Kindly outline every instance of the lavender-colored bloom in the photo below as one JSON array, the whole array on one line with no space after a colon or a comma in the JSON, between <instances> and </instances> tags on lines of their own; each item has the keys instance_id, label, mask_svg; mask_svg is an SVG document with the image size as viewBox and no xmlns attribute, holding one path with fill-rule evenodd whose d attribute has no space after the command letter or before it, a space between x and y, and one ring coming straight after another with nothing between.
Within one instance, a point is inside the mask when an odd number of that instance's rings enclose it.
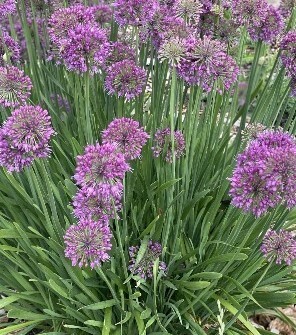
<instances>
[{"instance_id":1,"label":"lavender-colored bloom","mask_svg":"<svg viewBox=\"0 0 296 335\"><path fill-rule=\"evenodd\" d=\"M264 0L233 0L231 4L232 13L235 20L238 24L243 25L254 27L260 27L261 23L265 20L268 9L268 3Z\"/></svg>"},{"instance_id":2,"label":"lavender-colored bloom","mask_svg":"<svg viewBox=\"0 0 296 335\"><path fill-rule=\"evenodd\" d=\"M121 197L119 194L115 196L108 195L103 197L99 195L93 194L90 195L86 190L82 189L78 191L73 200L74 211L73 212L75 216L79 219L83 219L88 218L94 221L101 220L99 219L105 218L112 219L116 217L116 212L121 209L121 202L120 204ZM122 189L122 183L118 186Z\"/></svg>"},{"instance_id":3,"label":"lavender-colored bloom","mask_svg":"<svg viewBox=\"0 0 296 335\"><path fill-rule=\"evenodd\" d=\"M83 25L84 24L90 24L95 23L95 18L94 11L91 7L87 7L80 5L75 5L68 8L61 8L54 12L49 20L49 34L51 41L57 45L61 45L64 39L67 39L69 32L73 29L79 24Z\"/></svg>"},{"instance_id":4,"label":"lavender-colored bloom","mask_svg":"<svg viewBox=\"0 0 296 335\"><path fill-rule=\"evenodd\" d=\"M269 208L273 208L280 204L286 204L288 208L295 206L296 202L296 143L294 138L289 134L278 131L273 131L267 130L258 134L256 138L250 142L244 152L238 155L236 167L230 180L231 184L230 194L232 197L232 204L237 207L242 209L247 212L251 212L258 217L267 212Z\"/></svg>"},{"instance_id":5,"label":"lavender-colored bloom","mask_svg":"<svg viewBox=\"0 0 296 335\"><path fill-rule=\"evenodd\" d=\"M129 60L125 60L116 63L112 65L107 69L105 81L105 88L109 94L116 94L120 97L124 97L128 100L132 99L139 95L143 92L146 82L146 71L140 67L136 65L135 61Z\"/></svg>"},{"instance_id":6,"label":"lavender-colored bloom","mask_svg":"<svg viewBox=\"0 0 296 335\"><path fill-rule=\"evenodd\" d=\"M94 6L91 8L93 9L96 22L100 24L100 25L104 25L106 23L111 23L113 14L111 6L107 4L102 3Z\"/></svg>"},{"instance_id":7,"label":"lavender-colored bloom","mask_svg":"<svg viewBox=\"0 0 296 335\"><path fill-rule=\"evenodd\" d=\"M93 269L95 267L101 266L102 263L107 261L111 258L108 253L112 247L111 238L112 240L112 234L107 220L92 221L88 219L81 219L77 225L70 226L66 232L64 237L64 241L66 245L65 256L72 261L72 266L86 267L89 266Z\"/></svg>"},{"instance_id":8,"label":"lavender-colored bloom","mask_svg":"<svg viewBox=\"0 0 296 335\"><path fill-rule=\"evenodd\" d=\"M9 15L10 14L14 13L16 10L16 0L0 0L0 19Z\"/></svg>"},{"instance_id":9,"label":"lavender-colored bloom","mask_svg":"<svg viewBox=\"0 0 296 335\"><path fill-rule=\"evenodd\" d=\"M129 164L125 161L125 157L117 148L116 144L107 143L102 145L99 144L86 146L84 154L77 157L77 165L74 177L76 181L77 185L81 186L86 191L88 195L97 195L101 197L119 197L122 192L122 180L126 172L130 170Z\"/></svg>"},{"instance_id":10,"label":"lavender-colored bloom","mask_svg":"<svg viewBox=\"0 0 296 335\"><path fill-rule=\"evenodd\" d=\"M176 1L173 8L177 16L182 17L187 20L192 20L195 24L199 21L199 17L202 12L203 14L203 5L200 1L196 0L176 0Z\"/></svg>"},{"instance_id":11,"label":"lavender-colored bloom","mask_svg":"<svg viewBox=\"0 0 296 335\"><path fill-rule=\"evenodd\" d=\"M148 0L117 0L113 3L114 9L114 16L117 23L122 26L127 25L141 26L145 24L150 21L155 13L159 6L158 1L154 0L146 1Z\"/></svg>"},{"instance_id":12,"label":"lavender-colored bloom","mask_svg":"<svg viewBox=\"0 0 296 335\"><path fill-rule=\"evenodd\" d=\"M180 77L182 78L191 85L200 85L204 90L209 92L212 89L215 82L222 85L226 90L229 90L232 84L237 80L239 69L236 63L226 52L226 47L220 42L206 36L202 39L189 38L186 42L186 54L181 60L177 71Z\"/></svg>"},{"instance_id":13,"label":"lavender-colored bloom","mask_svg":"<svg viewBox=\"0 0 296 335\"><path fill-rule=\"evenodd\" d=\"M105 61L104 68L108 68L109 66L113 64L121 61L128 60L136 61L136 53L135 49L131 47L131 46L124 42L118 41L110 43L109 52L108 56Z\"/></svg>"},{"instance_id":14,"label":"lavender-colored bloom","mask_svg":"<svg viewBox=\"0 0 296 335\"><path fill-rule=\"evenodd\" d=\"M0 105L7 107L17 106L21 104L24 104L29 97L32 85L30 78L24 74L24 72L16 67L12 66L5 67L0 67Z\"/></svg>"},{"instance_id":15,"label":"lavender-colored bloom","mask_svg":"<svg viewBox=\"0 0 296 335\"><path fill-rule=\"evenodd\" d=\"M83 25L79 24L68 33L68 37L61 44L61 50L60 54L67 68L72 71L76 71L79 73L90 71L91 73L99 71L99 67L104 63L109 53L109 45L106 31L93 24L85 24Z\"/></svg>"},{"instance_id":16,"label":"lavender-colored bloom","mask_svg":"<svg viewBox=\"0 0 296 335\"><path fill-rule=\"evenodd\" d=\"M35 158L44 158L49 156L50 152L49 141L54 133L52 126L51 128L50 117L47 111L38 106L23 106L14 111L1 128L0 133L0 165L6 167L10 171L20 171L23 167L28 166L32 163Z\"/></svg>"},{"instance_id":17,"label":"lavender-colored bloom","mask_svg":"<svg viewBox=\"0 0 296 335\"><path fill-rule=\"evenodd\" d=\"M265 15L266 16L261 18L260 23L249 26L248 31L252 39L256 41L261 40L267 43L271 43L278 37L282 30L284 26L283 19L278 9L277 9L271 5L268 5Z\"/></svg>"},{"instance_id":18,"label":"lavender-colored bloom","mask_svg":"<svg viewBox=\"0 0 296 335\"><path fill-rule=\"evenodd\" d=\"M7 32L3 31L2 31L0 35L0 66L4 66L4 60L3 58L5 54L7 58L8 58L14 63L19 61L20 59L20 48L18 44Z\"/></svg>"},{"instance_id":19,"label":"lavender-colored bloom","mask_svg":"<svg viewBox=\"0 0 296 335\"><path fill-rule=\"evenodd\" d=\"M171 163L173 160L172 146L171 137L171 130L168 128L161 130L160 129L156 131L154 138L154 146L152 147L153 155L156 157L160 157L158 156L163 155L166 161ZM185 152L185 140L183 135L182 132L177 130L178 131L174 131L174 154L177 159L181 157Z\"/></svg>"},{"instance_id":20,"label":"lavender-colored bloom","mask_svg":"<svg viewBox=\"0 0 296 335\"><path fill-rule=\"evenodd\" d=\"M284 18L288 18L291 14L294 8L296 8L296 0L281 0L280 3L279 9L281 13Z\"/></svg>"},{"instance_id":21,"label":"lavender-colored bloom","mask_svg":"<svg viewBox=\"0 0 296 335\"><path fill-rule=\"evenodd\" d=\"M291 232L282 229L277 232L271 229L269 229L265 235L262 244L260 248L267 260L271 261L275 260L276 264L280 264L283 262L287 264L287 265L291 265L294 260L295 260L296 256L296 242Z\"/></svg>"},{"instance_id":22,"label":"lavender-colored bloom","mask_svg":"<svg viewBox=\"0 0 296 335\"><path fill-rule=\"evenodd\" d=\"M282 51L281 55L281 59L283 64L286 68L289 75L295 75L296 77L296 30L292 30L294 31L289 31L284 37L281 42L280 46Z\"/></svg>"},{"instance_id":23,"label":"lavender-colored bloom","mask_svg":"<svg viewBox=\"0 0 296 335\"><path fill-rule=\"evenodd\" d=\"M160 60L167 60L171 66L175 66L179 64L180 60L185 56L186 47L183 39L175 38L174 37L164 41L165 42L160 45L158 52L158 56Z\"/></svg>"},{"instance_id":24,"label":"lavender-colored bloom","mask_svg":"<svg viewBox=\"0 0 296 335\"><path fill-rule=\"evenodd\" d=\"M135 275L139 275L142 279L153 278L153 268L155 261L161 256L162 250L162 245L158 242L153 242L151 239L148 243L147 248L141 260L136 265L136 261L138 254L139 250L139 246L133 246L129 248L130 261L129 270ZM160 260L158 271L163 271L166 275L167 268L166 264Z\"/></svg>"},{"instance_id":25,"label":"lavender-colored bloom","mask_svg":"<svg viewBox=\"0 0 296 335\"><path fill-rule=\"evenodd\" d=\"M144 130L144 128L140 126L139 122L129 118L120 118L112 121L107 128L102 134L102 139L103 143L110 143L114 142L118 145L118 149L122 152L127 160L132 160L140 157L142 148L148 140L149 136Z\"/></svg>"}]
</instances>

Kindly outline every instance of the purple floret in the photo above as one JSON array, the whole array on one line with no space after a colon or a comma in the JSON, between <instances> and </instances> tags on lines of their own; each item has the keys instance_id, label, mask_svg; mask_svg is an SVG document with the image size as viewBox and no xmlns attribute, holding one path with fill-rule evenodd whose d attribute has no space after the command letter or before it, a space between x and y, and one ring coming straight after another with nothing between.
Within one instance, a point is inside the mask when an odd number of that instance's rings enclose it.
<instances>
[{"instance_id":1,"label":"purple floret","mask_svg":"<svg viewBox=\"0 0 296 335\"><path fill-rule=\"evenodd\" d=\"M0 3L0 19L1 19L9 15L14 13L16 10L16 0L1 0Z\"/></svg>"},{"instance_id":2,"label":"purple floret","mask_svg":"<svg viewBox=\"0 0 296 335\"><path fill-rule=\"evenodd\" d=\"M12 61L14 63L18 62L20 59L20 47L18 43L6 32L2 30L0 37L0 66L4 66L4 61L3 57L6 53L6 57Z\"/></svg>"}]
</instances>

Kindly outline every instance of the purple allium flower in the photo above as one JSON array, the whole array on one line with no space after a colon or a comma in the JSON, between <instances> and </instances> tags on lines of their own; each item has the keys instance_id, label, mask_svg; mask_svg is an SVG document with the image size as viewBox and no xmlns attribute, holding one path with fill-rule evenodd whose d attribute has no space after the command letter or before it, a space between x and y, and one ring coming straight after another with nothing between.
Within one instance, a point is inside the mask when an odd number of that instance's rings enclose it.
<instances>
[{"instance_id":1,"label":"purple allium flower","mask_svg":"<svg viewBox=\"0 0 296 335\"><path fill-rule=\"evenodd\" d=\"M144 128L140 126L139 122L129 118L120 118L114 120L108 125L107 129L103 131L102 135L102 139L103 143L110 143L114 142L117 144L118 148L124 155L127 160L132 160L140 157L142 148L148 140L149 136L144 130Z\"/></svg>"},{"instance_id":2,"label":"purple allium flower","mask_svg":"<svg viewBox=\"0 0 296 335\"><path fill-rule=\"evenodd\" d=\"M260 27L263 20L265 20L268 7L268 3L264 0L233 0L231 4L232 13L235 20L239 25L243 25L255 27Z\"/></svg>"},{"instance_id":3,"label":"purple allium flower","mask_svg":"<svg viewBox=\"0 0 296 335\"><path fill-rule=\"evenodd\" d=\"M120 204L121 197L120 195L114 196L109 195L103 197L98 195L94 194L89 195L87 191L82 189L78 191L73 200L74 212L75 217L81 219L88 218L95 221L102 219L100 218L105 218L112 219L116 217L116 212L121 209L121 202ZM120 184L121 190L122 188L122 184Z\"/></svg>"},{"instance_id":4,"label":"purple allium flower","mask_svg":"<svg viewBox=\"0 0 296 335\"><path fill-rule=\"evenodd\" d=\"M10 59L13 63L18 62L20 59L20 48L18 44L7 32L3 31L2 30L0 37L0 66L4 66L4 61L3 57L6 53L6 57Z\"/></svg>"},{"instance_id":5,"label":"purple allium flower","mask_svg":"<svg viewBox=\"0 0 296 335\"><path fill-rule=\"evenodd\" d=\"M47 111L38 106L23 106L18 109L14 110L11 115L3 125L0 131L0 165L6 167L10 171L20 171L22 168L31 164L35 158L43 158L48 157L50 153L49 140L55 132L51 126L50 117Z\"/></svg>"},{"instance_id":6,"label":"purple allium flower","mask_svg":"<svg viewBox=\"0 0 296 335\"><path fill-rule=\"evenodd\" d=\"M256 41L261 40L267 43L271 43L278 37L282 30L284 26L283 19L278 9L277 9L271 5L267 6L267 10L264 18L261 18L260 24L252 25L249 26L248 31L252 39Z\"/></svg>"},{"instance_id":7,"label":"purple allium flower","mask_svg":"<svg viewBox=\"0 0 296 335\"><path fill-rule=\"evenodd\" d=\"M79 24L68 33L68 36L61 45L61 50L60 54L68 70L75 71L79 73L87 72L89 70L91 73L99 71L99 67L104 63L109 53L109 45L106 31L93 24L85 24L83 25Z\"/></svg>"},{"instance_id":8,"label":"purple allium flower","mask_svg":"<svg viewBox=\"0 0 296 335\"><path fill-rule=\"evenodd\" d=\"M281 59L283 64L286 68L288 72L289 75L296 75L296 30L292 30L294 31L289 31L284 37L281 42L280 46L282 51L281 55Z\"/></svg>"},{"instance_id":9,"label":"purple allium flower","mask_svg":"<svg viewBox=\"0 0 296 335\"><path fill-rule=\"evenodd\" d=\"M152 147L153 155L158 158L161 154L165 156L164 157L166 161L171 163L173 160L172 146L171 139L171 130L168 128L161 130L160 129L156 131L154 138L154 146ZM174 131L174 152L175 156L177 159L181 157L185 152L185 140L183 135L182 132L177 130L178 131Z\"/></svg>"},{"instance_id":10,"label":"purple allium flower","mask_svg":"<svg viewBox=\"0 0 296 335\"><path fill-rule=\"evenodd\" d=\"M290 16L294 8L296 8L296 0L281 0L280 3L279 9L283 17L286 18Z\"/></svg>"},{"instance_id":11,"label":"purple allium flower","mask_svg":"<svg viewBox=\"0 0 296 335\"><path fill-rule=\"evenodd\" d=\"M30 78L24 74L24 72L16 67L12 66L8 66L4 67L0 67L0 105L7 107L17 106L21 104L24 104L29 97L32 86Z\"/></svg>"},{"instance_id":12,"label":"purple allium flower","mask_svg":"<svg viewBox=\"0 0 296 335\"><path fill-rule=\"evenodd\" d=\"M122 26L127 25L141 26L145 24L150 21L155 13L159 6L158 1L154 0L146 1L148 0L117 0L113 3L114 9L114 16L117 23Z\"/></svg>"},{"instance_id":13,"label":"purple allium flower","mask_svg":"<svg viewBox=\"0 0 296 335\"><path fill-rule=\"evenodd\" d=\"M88 195L96 195L102 197L110 197L118 198L122 192L122 180L126 172L130 170L129 164L125 161L125 157L118 149L115 143L108 143L101 145L99 144L86 146L84 154L77 157L77 165L74 177L76 181L77 185L81 186L86 191Z\"/></svg>"},{"instance_id":14,"label":"purple allium flower","mask_svg":"<svg viewBox=\"0 0 296 335\"><path fill-rule=\"evenodd\" d=\"M193 20L195 24L198 23L200 14L203 13L203 5L200 1L196 0L176 0L176 1L173 8L177 16L182 17L187 20Z\"/></svg>"},{"instance_id":15,"label":"purple allium flower","mask_svg":"<svg viewBox=\"0 0 296 335\"><path fill-rule=\"evenodd\" d=\"M174 66L178 65L180 61L185 55L186 47L184 42L185 41L178 38L172 38L165 40L160 46L158 52L158 56L160 60L168 60L169 64L173 66Z\"/></svg>"},{"instance_id":16,"label":"purple allium flower","mask_svg":"<svg viewBox=\"0 0 296 335\"><path fill-rule=\"evenodd\" d=\"M96 22L102 25L106 23L111 23L113 14L111 6L107 4L102 3L92 7L93 9Z\"/></svg>"},{"instance_id":17,"label":"purple allium flower","mask_svg":"<svg viewBox=\"0 0 296 335\"><path fill-rule=\"evenodd\" d=\"M271 261L275 260L276 264L280 264L283 262L287 264L287 265L291 265L294 260L295 260L296 256L296 242L291 232L282 229L277 232L273 230L269 229L265 235L263 239L262 244L260 248L267 260Z\"/></svg>"},{"instance_id":18,"label":"purple allium flower","mask_svg":"<svg viewBox=\"0 0 296 335\"><path fill-rule=\"evenodd\" d=\"M117 41L115 42L111 42L110 44L109 53L104 65L105 68L107 68L111 65L117 62L128 60L136 61L136 50L126 43L121 41Z\"/></svg>"},{"instance_id":19,"label":"purple allium flower","mask_svg":"<svg viewBox=\"0 0 296 335\"><path fill-rule=\"evenodd\" d=\"M220 42L206 36L202 39L189 38L186 42L186 54L181 60L177 71L180 77L182 78L191 85L200 85L204 90L209 92L212 89L215 82L220 83L227 90L229 90L232 84L237 80L239 69L236 63L226 52L226 47Z\"/></svg>"},{"instance_id":20,"label":"purple allium flower","mask_svg":"<svg viewBox=\"0 0 296 335\"><path fill-rule=\"evenodd\" d=\"M132 99L139 95L143 92L146 82L146 71L140 67L136 65L135 61L129 60L123 60L112 65L107 69L105 81L105 88L109 94L116 94L120 97L124 97L128 100Z\"/></svg>"},{"instance_id":21,"label":"purple allium flower","mask_svg":"<svg viewBox=\"0 0 296 335\"><path fill-rule=\"evenodd\" d=\"M0 0L0 19L9 15L10 14L14 13L16 10L16 1L14 0Z\"/></svg>"},{"instance_id":22,"label":"purple allium flower","mask_svg":"<svg viewBox=\"0 0 296 335\"><path fill-rule=\"evenodd\" d=\"M70 226L66 232L64 237L64 241L66 245L65 256L72 261L72 266L86 267L89 266L93 269L94 267L101 266L102 263L107 261L111 258L108 253L112 247L111 238L112 240L112 234L107 220L93 221L89 219L81 219L77 225Z\"/></svg>"},{"instance_id":23,"label":"purple allium flower","mask_svg":"<svg viewBox=\"0 0 296 335\"><path fill-rule=\"evenodd\" d=\"M82 5L75 5L68 8L61 8L54 12L49 20L49 35L51 39L56 45L60 45L64 39L67 39L69 32L79 24L89 24L94 23L95 25L95 21L94 10L90 7L86 7Z\"/></svg>"},{"instance_id":24,"label":"purple allium flower","mask_svg":"<svg viewBox=\"0 0 296 335\"><path fill-rule=\"evenodd\" d=\"M289 209L296 205L296 143L294 138L286 132L266 130L258 134L256 138L248 144L247 148L242 153L238 155L237 163L232 176L230 179L231 183L230 195L232 196L232 204L237 207L242 209L247 212L251 212L258 217L267 212L269 208L273 208L280 204L286 204Z\"/></svg>"},{"instance_id":25,"label":"purple allium flower","mask_svg":"<svg viewBox=\"0 0 296 335\"><path fill-rule=\"evenodd\" d=\"M151 239L148 243L147 248L141 260L136 265L136 261L138 254L139 250L139 246L133 246L129 248L130 261L129 270L135 275L139 275L142 279L153 278L153 270L154 262L161 256L162 250L162 245L158 242L153 242ZM167 268L166 264L160 260L158 271L163 271L166 275Z\"/></svg>"}]
</instances>

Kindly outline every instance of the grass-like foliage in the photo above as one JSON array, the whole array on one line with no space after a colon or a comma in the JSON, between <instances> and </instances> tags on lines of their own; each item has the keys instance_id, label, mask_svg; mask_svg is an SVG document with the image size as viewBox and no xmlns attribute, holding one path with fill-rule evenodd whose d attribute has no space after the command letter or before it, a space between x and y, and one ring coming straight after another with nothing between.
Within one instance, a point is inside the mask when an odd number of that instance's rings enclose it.
<instances>
[{"instance_id":1,"label":"grass-like foliage","mask_svg":"<svg viewBox=\"0 0 296 335\"><path fill-rule=\"evenodd\" d=\"M248 317L256 312L296 303L293 262L296 257L296 243L292 232L296 221L296 102L294 97L296 89L295 2L283 1L278 9L263 0L205 1L121 0L110 2L84 1L24 0L0 0L0 276L1 308L7 310L11 323L1 324L0 335L19 330L21 334L100 334L104 335L217 334L237 335L242 334L272 334L252 325Z\"/></svg>"}]
</instances>

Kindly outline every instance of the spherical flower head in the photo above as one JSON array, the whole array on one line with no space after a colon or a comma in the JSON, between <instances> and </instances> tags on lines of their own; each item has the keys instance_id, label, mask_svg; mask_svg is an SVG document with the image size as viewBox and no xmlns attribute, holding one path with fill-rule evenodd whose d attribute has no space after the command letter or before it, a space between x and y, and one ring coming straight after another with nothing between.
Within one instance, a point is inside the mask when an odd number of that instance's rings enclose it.
<instances>
[{"instance_id":1,"label":"spherical flower head","mask_svg":"<svg viewBox=\"0 0 296 335\"><path fill-rule=\"evenodd\" d=\"M24 72L16 67L12 66L7 66L5 67L0 67L0 105L7 107L11 107L20 105L25 103L28 98L29 98L32 85L30 78L24 74Z\"/></svg>"},{"instance_id":2,"label":"spherical flower head","mask_svg":"<svg viewBox=\"0 0 296 335\"><path fill-rule=\"evenodd\" d=\"M78 191L73 200L74 211L73 212L76 218L80 219L84 219L88 218L94 221L97 221L103 218L112 219L116 218L116 212L121 209L121 194L113 195L108 195L103 197L99 195L95 194L89 194L86 190L82 189ZM118 189L122 191L123 187L121 183L118 185Z\"/></svg>"},{"instance_id":3,"label":"spherical flower head","mask_svg":"<svg viewBox=\"0 0 296 335\"><path fill-rule=\"evenodd\" d=\"M203 5L200 1L196 0L176 0L176 1L173 8L176 13L177 16L182 17L186 20L186 19L189 20L193 19L194 23L196 23L199 21L199 17L202 12L203 14Z\"/></svg>"},{"instance_id":4,"label":"spherical flower head","mask_svg":"<svg viewBox=\"0 0 296 335\"><path fill-rule=\"evenodd\" d=\"M117 144L118 148L124 155L127 160L131 160L136 159L140 157L142 148L148 140L149 136L144 130L144 128L140 126L139 122L129 118L120 118L112 121L107 128L102 134L102 139L103 143L110 143L114 142Z\"/></svg>"},{"instance_id":5,"label":"spherical flower head","mask_svg":"<svg viewBox=\"0 0 296 335\"><path fill-rule=\"evenodd\" d=\"M233 0L231 6L232 14L236 22L241 25L252 26L260 26L262 21L266 18L267 9L269 4L264 0Z\"/></svg>"},{"instance_id":6,"label":"spherical flower head","mask_svg":"<svg viewBox=\"0 0 296 335\"><path fill-rule=\"evenodd\" d=\"M289 75L292 76L296 76L296 30L292 30L294 31L289 31L283 38L280 45L281 51L281 59L283 64L286 68Z\"/></svg>"},{"instance_id":7,"label":"spherical flower head","mask_svg":"<svg viewBox=\"0 0 296 335\"><path fill-rule=\"evenodd\" d=\"M136 53L135 49L131 47L131 46L124 42L118 41L110 43L109 52L104 64L104 68L106 69L111 65L117 62L123 61L126 60L136 61Z\"/></svg>"},{"instance_id":8,"label":"spherical flower head","mask_svg":"<svg viewBox=\"0 0 296 335\"><path fill-rule=\"evenodd\" d=\"M261 40L267 43L272 43L279 35L282 31L284 26L284 22L279 10L273 6L269 5L265 14L265 17L262 17L258 24L250 25L248 29L251 38L255 41Z\"/></svg>"},{"instance_id":9,"label":"spherical flower head","mask_svg":"<svg viewBox=\"0 0 296 335\"><path fill-rule=\"evenodd\" d=\"M149 1L143 0L116 0L113 4L115 21L121 26L127 25L140 26L144 25L152 19L154 14L159 6L158 1L154 0Z\"/></svg>"},{"instance_id":10,"label":"spherical flower head","mask_svg":"<svg viewBox=\"0 0 296 335\"><path fill-rule=\"evenodd\" d=\"M109 261L110 257L108 253L112 247L111 238L112 240L112 234L107 220L93 221L89 219L81 219L77 225L70 226L66 232L64 237L64 241L66 246L64 255L72 261L72 266L86 267L90 266L92 269L101 266L103 262Z\"/></svg>"},{"instance_id":11,"label":"spherical flower head","mask_svg":"<svg viewBox=\"0 0 296 335\"><path fill-rule=\"evenodd\" d=\"M152 147L153 155L156 157L160 157L158 156L163 155L165 160L170 163L174 162L173 161L172 145L171 130L168 128L161 130L160 129L156 131L154 138L154 146ZM178 131L174 131L174 154L177 159L181 157L185 152L186 147L185 142L184 136L183 136L182 132L177 130Z\"/></svg>"},{"instance_id":12,"label":"spherical flower head","mask_svg":"<svg viewBox=\"0 0 296 335\"><path fill-rule=\"evenodd\" d=\"M121 182L124 177L126 172L130 170L130 166L126 161L124 156L118 149L116 143L107 143L103 144L89 145L85 148L85 153L82 155L77 157L77 165L74 177L76 181L77 185L81 186L89 195L97 195L103 197L118 197L122 191L122 186Z\"/></svg>"},{"instance_id":13,"label":"spherical flower head","mask_svg":"<svg viewBox=\"0 0 296 335\"><path fill-rule=\"evenodd\" d=\"M230 179L231 183L230 194L232 197L232 204L236 207L243 209L246 212L251 212L257 217L266 213L270 208L274 208L280 204L286 204L288 208L295 206L296 202L296 143L294 138L290 134L279 131L273 131L267 130L258 134L254 140L250 141L247 147L242 153L238 155L237 163L232 176Z\"/></svg>"},{"instance_id":14,"label":"spherical flower head","mask_svg":"<svg viewBox=\"0 0 296 335\"><path fill-rule=\"evenodd\" d=\"M280 3L279 9L281 13L284 18L288 18L291 14L294 8L296 8L296 0L281 0Z\"/></svg>"},{"instance_id":15,"label":"spherical flower head","mask_svg":"<svg viewBox=\"0 0 296 335\"><path fill-rule=\"evenodd\" d=\"M259 134L265 130L266 130L266 126L263 125L259 123L251 123L253 124L248 124L246 127L242 132L242 139L246 141L249 141L257 138Z\"/></svg>"},{"instance_id":16,"label":"spherical flower head","mask_svg":"<svg viewBox=\"0 0 296 335\"><path fill-rule=\"evenodd\" d=\"M49 30L48 30L51 41L58 45L62 44L64 39L67 39L69 32L79 24L89 24L94 23L95 25L95 20L94 11L91 7L87 7L82 5L76 5L66 8L61 8L54 12L49 20Z\"/></svg>"},{"instance_id":17,"label":"spherical flower head","mask_svg":"<svg viewBox=\"0 0 296 335\"><path fill-rule=\"evenodd\" d=\"M137 265L136 261L140 247L138 246L133 246L129 248L130 261L129 270L135 275L139 276L145 280L153 277L153 267L156 260L161 256L162 252L162 245L158 242L153 242L151 239L148 243L147 248L142 258ZM158 271L162 271L166 275L167 268L166 264L160 260Z\"/></svg>"},{"instance_id":18,"label":"spherical flower head","mask_svg":"<svg viewBox=\"0 0 296 335\"><path fill-rule=\"evenodd\" d=\"M43 155L47 156L49 150L48 145L50 139L55 132L52 127L50 121L51 119L47 111L38 106L23 106L18 109L14 110L5 123L3 128L8 136L10 137L12 146L24 152L29 153L37 157L43 157Z\"/></svg>"},{"instance_id":19,"label":"spherical flower head","mask_svg":"<svg viewBox=\"0 0 296 335\"><path fill-rule=\"evenodd\" d=\"M178 38L173 37L169 39L164 41L160 46L160 47L158 51L158 56L160 60L168 60L169 64L173 65L174 66L178 65L180 61L185 54L186 49L184 41Z\"/></svg>"},{"instance_id":20,"label":"spherical flower head","mask_svg":"<svg viewBox=\"0 0 296 335\"><path fill-rule=\"evenodd\" d=\"M132 99L140 95L143 91L146 84L146 71L140 67L136 65L135 61L129 60L125 60L116 63L112 65L107 69L105 81L105 87L109 95L110 94L117 94L117 96L126 98L128 100Z\"/></svg>"},{"instance_id":21,"label":"spherical flower head","mask_svg":"<svg viewBox=\"0 0 296 335\"><path fill-rule=\"evenodd\" d=\"M229 90L231 86L237 79L239 73L239 69L236 63L231 57L227 55L225 45L218 41L214 40L207 36L202 39L189 38L186 42L186 54L181 60L177 71L180 77L186 81L189 85L199 85L207 92L211 91L216 81L227 90Z\"/></svg>"},{"instance_id":22,"label":"spherical flower head","mask_svg":"<svg viewBox=\"0 0 296 335\"><path fill-rule=\"evenodd\" d=\"M8 15L13 14L16 10L16 1L14 0L0 0L0 19L1 19L8 16Z\"/></svg>"},{"instance_id":23,"label":"spherical flower head","mask_svg":"<svg viewBox=\"0 0 296 335\"><path fill-rule=\"evenodd\" d=\"M0 37L0 66L4 66L5 60L4 62L4 58L9 59L14 63L19 61L20 59L20 48L18 44L7 32L3 31L2 30Z\"/></svg>"},{"instance_id":24,"label":"spherical flower head","mask_svg":"<svg viewBox=\"0 0 296 335\"><path fill-rule=\"evenodd\" d=\"M96 22L100 24L101 26L107 23L111 23L112 19L113 13L111 6L107 4L102 3L91 7L93 9Z\"/></svg>"},{"instance_id":25,"label":"spherical flower head","mask_svg":"<svg viewBox=\"0 0 296 335\"><path fill-rule=\"evenodd\" d=\"M60 54L68 70L83 73L89 71L91 73L98 72L100 67L105 61L109 53L109 45L106 31L100 28L95 24L79 24L68 33L68 38L64 40L61 46L61 52Z\"/></svg>"},{"instance_id":26,"label":"spherical flower head","mask_svg":"<svg viewBox=\"0 0 296 335\"><path fill-rule=\"evenodd\" d=\"M296 242L291 232L282 229L277 232L271 229L269 229L265 235L260 249L266 258L269 262L275 260L276 264L280 264L283 262L287 264L287 265L291 265L294 260L295 260L296 256Z\"/></svg>"}]
</instances>

